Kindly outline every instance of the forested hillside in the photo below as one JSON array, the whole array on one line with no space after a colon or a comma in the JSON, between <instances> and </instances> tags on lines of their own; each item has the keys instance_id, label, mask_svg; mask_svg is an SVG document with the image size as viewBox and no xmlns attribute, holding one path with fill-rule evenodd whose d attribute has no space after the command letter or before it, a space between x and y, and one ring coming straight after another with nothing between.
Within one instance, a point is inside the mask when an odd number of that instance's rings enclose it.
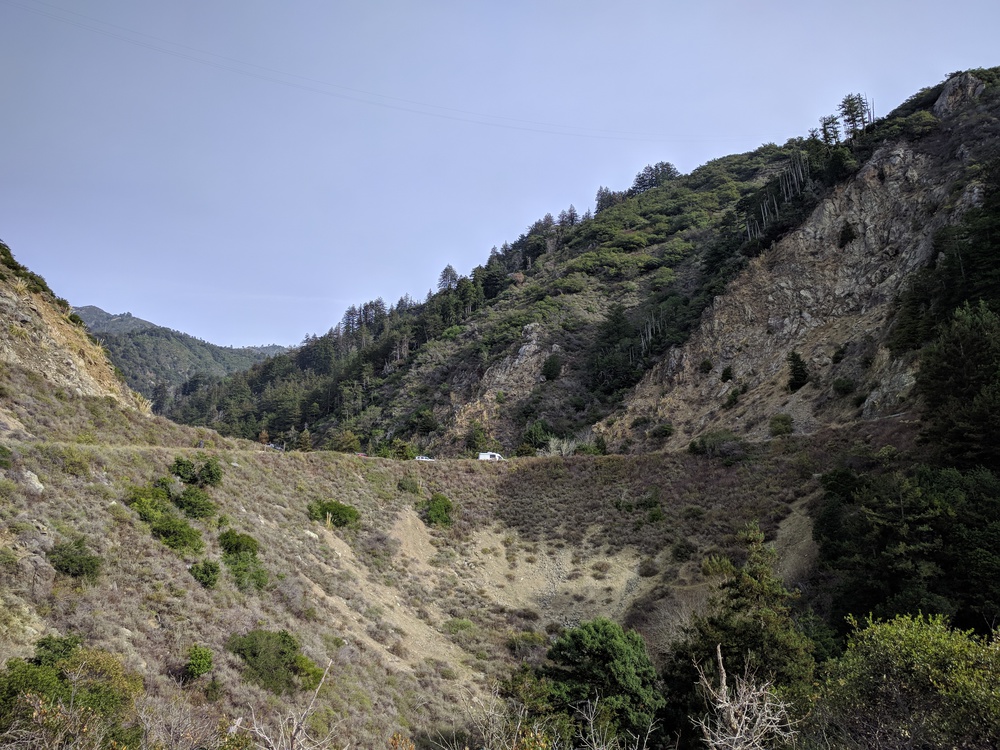
<instances>
[{"instance_id":1,"label":"forested hillside","mask_svg":"<svg viewBox=\"0 0 1000 750\"><path fill-rule=\"evenodd\" d=\"M92 305L73 309L100 342L131 388L152 400L158 411L166 404L170 393L191 381L189 388L196 388L203 379L245 371L255 364L285 351L285 347L276 345L238 348L217 346L189 335L136 318L129 313L114 316Z\"/></svg>"},{"instance_id":2,"label":"forested hillside","mask_svg":"<svg viewBox=\"0 0 1000 750\"><path fill-rule=\"evenodd\" d=\"M638 750L642 748L994 748L1000 745L1000 475L1000 275L1000 68L958 75L918 94L884 119L873 120L862 97L851 96L808 137L715 161L686 176L662 162L642 171L628 191L599 190L597 212L541 220L465 278L448 268L427 300L355 305L331 331L235 376L186 383L171 399L170 412L195 424L173 423L124 386L69 306L0 244L0 745L31 748L430 748ZM460 458L487 445L523 454L501 463ZM442 456L438 461L407 461L417 449Z\"/></svg>"},{"instance_id":3,"label":"forested hillside","mask_svg":"<svg viewBox=\"0 0 1000 750\"><path fill-rule=\"evenodd\" d=\"M930 206L937 194L921 200L912 220L928 233L954 219L963 190L989 160L993 134L985 138L996 104L995 71L982 71L974 86L987 87L958 112L938 104L944 84L924 90L885 117L874 120L862 96L845 96L839 116L824 117L816 131L778 146L769 143L753 152L718 159L682 176L666 161L643 169L628 190L599 189L595 211L579 214L573 206L537 221L514 241L494 250L467 278L450 267L441 272L437 291L420 302L405 296L392 305L378 299L352 306L328 333L312 337L298 349L227 380L199 379L178 389L163 412L187 424L212 426L227 435L280 441L288 445L406 456L421 452L448 456L490 448L525 454L548 448L553 437L582 450L603 451L611 438L617 450L633 445L654 448L672 434L672 416L643 413L630 416L640 430L604 429L641 379L691 337L706 310L753 261L812 215L829 211L824 203L874 155L902 142L928 165L920 174L938 178L952 201ZM884 244L884 239L863 236L864 228L846 221L828 230L842 249L855 241ZM692 364L737 387L750 385L708 357ZM894 283L881 294L895 294L907 269L888 271ZM723 406L733 406L741 394L723 389ZM856 347L851 363L873 354Z\"/></svg>"}]
</instances>

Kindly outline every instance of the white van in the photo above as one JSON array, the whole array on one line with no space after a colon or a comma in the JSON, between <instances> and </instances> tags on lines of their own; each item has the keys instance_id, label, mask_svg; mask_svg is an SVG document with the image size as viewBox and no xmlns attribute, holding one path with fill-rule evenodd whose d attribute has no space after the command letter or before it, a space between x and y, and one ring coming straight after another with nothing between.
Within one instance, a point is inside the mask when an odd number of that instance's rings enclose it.
<instances>
[{"instance_id":1,"label":"white van","mask_svg":"<svg viewBox=\"0 0 1000 750\"><path fill-rule=\"evenodd\" d=\"M484 461L505 461L504 457L500 454L495 452L480 452L478 455L478 459Z\"/></svg>"}]
</instances>

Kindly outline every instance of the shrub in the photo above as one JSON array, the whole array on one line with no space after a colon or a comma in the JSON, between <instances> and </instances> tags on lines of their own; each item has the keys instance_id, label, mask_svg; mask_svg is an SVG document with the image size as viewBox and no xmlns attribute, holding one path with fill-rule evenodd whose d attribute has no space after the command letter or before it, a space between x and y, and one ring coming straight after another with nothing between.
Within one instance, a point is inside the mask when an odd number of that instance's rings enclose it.
<instances>
[{"instance_id":1,"label":"shrub","mask_svg":"<svg viewBox=\"0 0 1000 750\"><path fill-rule=\"evenodd\" d=\"M186 484L194 484L197 480L197 470L193 462L183 457L176 457L170 468L170 472Z\"/></svg>"},{"instance_id":2,"label":"shrub","mask_svg":"<svg viewBox=\"0 0 1000 750\"><path fill-rule=\"evenodd\" d=\"M211 457L199 468L197 476L197 482L199 486L203 487L220 485L222 481L222 469L218 457Z\"/></svg>"},{"instance_id":3,"label":"shrub","mask_svg":"<svg viewBox=\"0 0 1000 750\"><path fill-rule=\"evenodd\" d=\"M252 535L239 533L234 530L230 529L219 535L219 543L223 550L223 560L233 577L235 585L243 592L253 588L259 591L265 588L269 579L268 574L258 559L259 542Z\"/></svg>"},{"instance_id":4,"label":"shrub","mask_svg":"<svg viewBox=\"0 0 1000 750\"><path fill-rule=\"evenodd\" d=\"M165 514L149 525L153 536L172 549L179 552L186 550L195 553L201 552L205 547L199 531L182 518L171 514Z\"/></svg>"},{"instance_id":5,"label":"shrub","mask_svg":"<svg viewBox=\"0 0 1000 750\"><path fill-rule=\"evenodd\" d=\"M234 583L239 590L246 591L253 589L261 591L266 587L269 581L269 576L267 571L256 556L248 552L228 553L223 555L223 560L233 578Z\"/></svg>"},{"instance_id":6,"label":"shrub","mask_svg":"<svg viewBox=\"0 0 1000 750\"><path fill-rule=\"evenodd\" d=\"M727 382L733 379L733 372L731 366L726 366L723 370L720 377L720 382Z\"/></svg>"},{"instance_id":7,"label":"shrub","mask_svg":"<svg viewBox=\"0 0 1000 750\"><path fill-rule=\"evenodd\" d=\"M193 565L189 569L192 576L204 587L208 589L212 589L217 585L220 573L220 568L219 563L211 560L207 560Z\"/></svg>"},{"instance_id":8,"label":"shrub","mask_svg":"<svg viewBox=\"0 0 1000 750\"><path fill-rule=\"evenodd\" d=\"M188 486L183 491L180 496L174 499L174 503L188 518L211 518L216 512L217 506L203 489L193 486Z\"/></svg>"},{"instance_id":9,"label":"shrub","mask_svg":"<svg viewBox=\"0 0 1000 750\"><path fill-rule=\"evenodd\" d=\"M793 432L792 419L791 415L783 413L779 413L772 416L769 426L770 436L777 436L790 434Z\"/></svg>"},{"instance_id":10,"label":"shrub","mask_svg":"<svg viewBox=\"0 0 1000 750\"><path fill-rule=\"evenodd\" d=\"M452 525L453 521L452 516L453 504L446 496L440 493L434 493L428 502L425 513L425 519L428 524L447 527Z\"/></svg>"},{"instance_id":11,"label":"shrub","mask_svg":"<svg viewBox=\"0 0 1000 750\"><path fill-rule=\"evenodd\" d=\"M397 484L397 489L401 492L406 492L412 494L419 494L420 490L418 481L412 477L402 477Z\"/></svg>"},{"instance_id":12,"label":"shrub","mask_svg":"<svg viewBox=\"0 0 1000 750\"><path fill-rule=\"evenodd\" d=\"M259 550L259 543L255 538L250 535L237 532L234 530L230 529L219 535L218 540L225 554L237 554L248 553L256 556Z\"/></svg>"},{"instance_id":13,"label":"shrub","mask_svg":"<svg viewBox=\"0 0 1000 750\"><path fill-rule=\"evenodd\" d=\"M233 634L227 641L226 649L243 659L246 669L245 674L248 679L276 694L290 693L298 689L308 689L315 688L322 676L322 671L307 657L301 653L299 642L285 630L277 631L253 630L242 636Z\"/></svg>"},{"instance_id":14,"label":"shrub","mask_svg":"<svg viewBox=\"0 0 1000 750\"><path fill-rule=\"evenodd\" d=\"M706 374L712 371L714 365L710 359L704 359L700 364L698 368L702 374Z\"/></svg>"},{"instance_id":15,"label":"shrub","mask_svg":"<svg viewBox=\"0 0 1000 750\"><path fill-rule=\"evenodd\" d=\"M669 423L662 423L651 429L648 433L649 438L664 439L671 437L674 431L673 424Z\"/></svg>"},{"instance_id":16,"label":"shrub","mask_svg":"<svg viewBox=\"0 0 1000 750\"><path fill-rule=\"evenodd\" d=\"M11 450L5 446L0 446L0 469L10 469L12 466L12 462L13 454Z\"/></svg>"},{"instance_id":17,"label":"shrub","mask_svg":"<svg viewBox=\"0 0 1000 750\"><path fill-rule=\"evenodd\" d=\"M562 372L563 360L561 356L557 354L551 354L543 363L541 374L548 381L552 381L558 378Z\"/></svg>"},{"instance_id":18,"label":"shrub","mask_svg":"<svg viewBox=\"0 0 1000 750\"><path fill-rule=\"evenodd\" d=\"M316 501L307 505L307 511L310 519L323 522L328 522L337 527L357 526L360 521L360 512L352 506L332 500L326 501ZM415 485L415 480L409 478ZM404 480L400 480L401 485ZM415 491L419 491L418 487Z\"/></svg>"},{"instance_id":19,"label":"shrub","mask_svg":"<svg viewBox=\"0 0 1000 750\"><path fill-rule=\"evenodd\" d=\"M854 380L847 378L838 378L833 381L832 386L835 393L840 396L845 396L853 392L856 386Z\"/></svg>"},{"instance_id":20,"label":"shrub","mask_svg":"<svg viewBox=\"0 0 1000 750\"><path fill-rule=\"evenodd\" d=\"M183 676L185 680L194 680L212 670L213 666L213 654L210 648L193 644L187 652L187 662L184 667Z\"/></svg>"},{"instance_id":21,"label":"shrub","mask_svg":"<svg viewBox=\"0 0 1000 750\"><path fill-rule=\"evenodd\" d=\"M95 581L99 574L103 559L97 555L91 554L82 536L70 542L57 543L48 553L48 558L53 567L59 572L75 578L81 578L89 582Z\"/></svg>"},{"instance_id":22,"label":"shrub","mask_svg":"<svg viewBox=\"0 0 1000 750\"><path fill-rule=\"evenodd\" d=\"M787 387L789 391L794 392L803 387L809 380L809 374L805 362L801 356L797 351L793 351L788 354L787 360L789 367L789 378Z\"/></svg>"}]
</instances>

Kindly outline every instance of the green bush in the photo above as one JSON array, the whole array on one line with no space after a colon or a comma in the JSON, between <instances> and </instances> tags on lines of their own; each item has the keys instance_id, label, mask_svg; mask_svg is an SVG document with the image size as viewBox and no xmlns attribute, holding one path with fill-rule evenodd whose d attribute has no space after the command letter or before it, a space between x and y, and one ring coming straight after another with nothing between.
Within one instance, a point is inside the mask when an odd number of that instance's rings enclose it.
<instances>
[{"instance_id":1,"label":"green bush","mask_svg":"<svg viewBox=\"0 0 1000 750\"><path fill-rule=\"evenodd\" d=\"M183 457L176 457L170 468L170 472L186 484L194 484L197 480L197 470L193 462Z\"/></svg>"},{"instance_id":2,"label":"green bush","mask_svg":"<svg viewBox=\"0 0 1000 750\"><path fill-rule=\"evenodd\" d=\"M671 437L674 431L673 424L669 423L662 423L651 429L648 433L649 437L657 439L665 439Z\"/></svg>"},{"instance_id":3,"label":"green bush","mask_svg":"<svg viewBox=\"0 0 1000 750\"><path fill-rule=\"evenodd\" d=\"M212 670L213 666L213 654L210 648L197 645L192 645L187 653L187 661L184 668L183 676L186 681L194 680Z\"/></svg>"},{"instance_id":4,"label":"green bush","mask_svg":"<svg viewBox=\"0 0 1000 750\"><path fill-rule=\"evenodd\" d=\"M797 351L791 351L787 358L789 369L789 378L787 387L789 391L794 392L803 387L809 380L809 373L805 362L801 356Z\"/></svg>"},{"instance_id":5,"label":"green bush","mask_svg":"<svg viewBox=\"0 0 1000 750\"><path fill-rule=\"evenodd\" d=\"M720 377L720 382L727 382L733 379L733 372L731 366L726 366L723 370Z\"/></svg>"},{"instance_id":6,"label":"green bush","mask_svg":"<svg viewBox=\"0 0 1000 750\"><path fill-rule=\"evenodd\" d=\"M352 506L333 500L317 501L311 503L306 507L310 519L326 523L328 520L333 526L340 527L357 526L360 521L360 512ZM404 480L400 480L401 485Z\"/></svg>"},{"instance_id":7,"label":"green bush","mask_svg":"<svg viewBox=\"0 0 1000 750\"><path fill-rule=\"evenodd\" d=\"M451 501L444 495L440 493L434 493L428 502L425 513L425 519L428 524L447 527L452 525L453 521L452 517L453 505Z\"/></svg>"},{"instance_id":8,"label":"green bush","mask_svg":"<svg viewBox=\"0 0 1000 750\"><path fill-rule=\"evenodd\" d=\"M195 486L187 486L178 498L174 498L174 503L188 518L210 518L216 514L217 507L204 490Z\"/></svg>"},{"instance_id":9,"label":"green bush","mask_svg":"<svg viewBox=\"0 0 1000 750\"><path fill-rule=\"evenodd\" d=\"M11 450L5 446L0 446L0 469L10 469L12 466L12 462L13 454Z\"/></svg>"},{"instance_id":10,"label":"green bush","mask_svg":"<svg viewBox=\"0 0 1000 750\"><path fill-rule=\"evenodd\" d=\"M192 576L204 587L208 589L212 589L217 585L220 574L220 567L219 563L211 560L207 560L192 565L189 570Z\"/></svg>"},{"instance_id":11,"label":"green bush","mask_svg":"<svg viewBox=\"0 0 1000 750\"><path fill-rule=\"evenodd\" d=\"M311 689L317 687L323 672L307 657L301 653L299 642L285 630L277 631L253 630L242 636L233 634L227 641L226 649L243 659L246 668L245 677L275 694L287 694L299 689Z\"/></svg>"},{"instance_id":12,"label":"green bush","mask_svg":"<svg viewBox=\"0 0 1000 750\"><path fill-rule=\"evenodd\" d=\"M853 392L856 386L854 380L847 378L838 378L833 381L832 387L835 393L840 396L845 396Z\"/></svg>"},{"instance_id":13,"label":"green bush","mask_svg":"<svg viewBox=\"0 0 1000 750\"><path fill-rule=\"evenodd\" d=\"M237 554L248 553L254 555L258 553L260 546L258 541L250 535L237 532L233 529L229 529L219 535L218 540L225 554Z\"/></svg>"},{"instance_id":14,"label":"green bush","mask_svg":"<svg viewBox=\"0 0 1000 750\"><path fill-rule=\"evenodd\" d=\"M261 591L266 587L269 581L269 574L255 555L248 552L228 553L223 555L223 559L237 588L242 591L256 590Z\"/></svg>"},{"instance_id":15,"label":"green bush","mask_svg":"<svg viewBox=\"0 0 1000 750\"><path fill-rule=\"evenodd\" d=\"M769 426L770 436L777 436L790 434L793 432L792 419L791 415L783 413L779 413L772 416Z\"/></svg>"},{"instance_id":16,"label":"green bush","mask_svg":"<svg viewBox=\"0 0 1000 750\"><path fill-rule=\"evenodd\" d=\"M418 481L412 477L402 477L397 484L397 489L402 492L406 492L412 494L419 494L420 490Z\"/></svg>"},{"instance_id":17,"label":"green bush","mask_svg":"<svg viewBox=\"0 0 1000 750\"><path fill-rule=\"evenodd\" d=\"M179 552L188 551L195 553L201 552L205 547L199 531L182 518L171 514L165 514L149 525L153 536L172 549Z\"/></svg>"},{"instance_id":18,"label":"green bush","mask_svg":"<svg viewBox=\"0 0 1000 750\"><path fill-rule=\"evenodd\" d=\"M212 457L205 461L198 470L197 478L197 482L199 486L203 487L220 485L222 481L222 469L218 457Z\"/></svg>"},{"instance_id":19,"label":"green bush","mask_svg":"<svg viewBox=\"0 0 1000 750\"><path fill-rule=\"evenodd\" d=\"M223 560L234 580L235 584L240 591L247 591L251 589L262 590L267 586L269 579L268 574L257 557L260 546L258 541L250 535L237 532L230 529L219 535L219 543L223 550Z\"/></svg>"},{"instance_id":20,"label":"green bush","mask_svg":"<svg viewBox=\"0 0 1000 750\"><path fill-rule=\"evenodd\" d=\"M91 554L82 536L70 542L57 543L47 554L49 561L57 571L75 578L81 578L89 582L95 581L99 574L103 559L97 555Z\"/></svg>"},{"instance_id":21,"label":"green bush","mask_svg":"<svg viewBox=\"0 0 1000 750\"><path fill-rule=\"evenodd\" d=\"M543 362L541 374L548 381L552 381L558 378L561 373L563 365L563 358L558 354L552 354Z\"/></svg>"}]
</instances>

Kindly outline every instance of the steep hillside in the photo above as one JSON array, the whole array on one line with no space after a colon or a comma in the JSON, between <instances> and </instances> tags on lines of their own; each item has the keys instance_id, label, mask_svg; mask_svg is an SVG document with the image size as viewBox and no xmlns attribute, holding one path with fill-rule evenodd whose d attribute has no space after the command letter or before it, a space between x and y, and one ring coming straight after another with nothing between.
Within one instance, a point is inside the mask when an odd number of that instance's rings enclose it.
<instances>
[{"instance_id":1,"label":"steep hillside","mask_svg":"<svg viewBox=\"0 0 1000 750\"><path fill-rule=\"evenodd\" d=\"M663 647L680 620L669 611L690 612L711 590L697 563L703 554L732 550L737 529L757 517L772 534L792 511L793 496L784 488L801 470L780 454L758 453L753 461L734 464L700 457L535 459L497 465L473 461L405 462L321 453L283 453L171 423L151 413L117 381L102 353L49 297L8 278L0 282L5 318L0 334L5 360L0 375L3 398L0 468L0 658L27 657L41 635L75 635L90 649L105 649L142 677L145 703L163 733L170 722L188 722L207 742L221 718L273 716L309 698L304 690L277 697L247 679L242 661L226 648L231 639L260 629L288 631L312 661L335 670L323 690L319 724L335 728L342 741L375 747L397 730L415 737L436 737L470 721L462 706L507 673L521 657L540 658L549 632L601 615L647 625L651 644ZM150 516L156 486L180 503L179 458L196 466L216 460L222 483L205 486L211 510L188 518L167 504ZM310 519L310 507L333 499L357 509L360 520L343 528ZM258 551L249 569L238 567L221 547L227 529L253 536ZM211 649L214 671L191 685L177 678L192 645ZM451 500L451 525L429 525L425 511L436 492ZM222 563L220 581L207 589L194 576L207 562ZM96 560L93 576L66 565L72 560ZM649 607L660 607L662 616L650 623ZM641 598L644 615L631 612Z\"/></svg>"},{"instance_id":2,"label":"steep hillside","mask_svg":"<svg viewBox=\"0 0 1000 750\"><path fill-rule=\"evenodd\" d=\"M537 451L641 451L684 444L707 431L724 429L767 438L772 415L789 413L798 432L897 412L913 378L912 358L889 356L885 346L897 297L913 273L932 258L935 234L977 203L979 176L997 152L998 73L989 69L962 75L920 92L881 120L844 121L848 139L827 130L712 162L684 176L665 163L645 168L627 191L598 190L598 211L580 216L572 209L541 219L465 278L446 267L438 291L419 304L405 297L389 307L381 299L350 308L341 323L292 352L230 380L190 382L166 410L173 418L250 439L263 435L294 445L405 456L421 453L456 456L490 448L532 456ZM793 351L803 358L812 378L809 387L788 396L786 359Z\"/></svg>"},{"instance_id":3,"label":"steep hillside","mask_svg":"<svg viewBox=\"0 0 1000 750\"><path fill-rule=\"evenodd\" d=\"M904 412L914 419L914 357L894 357L887 346L898 298L934 254L934 239L941 229L953 224L981 199L981 184L969 178L998 153L996 101L983 101L984 87L968 74L951 80L932 107L942 129L916 143L906 140L884 143L851 177L820 202L806 221L750 262L706 312L696 333L645 376L620 419L603 430L610 443L643 442L644 431L628 429L635 422L674 424L675 433L665 446L679 448L706 431L727 430L759 440L768 438L772 416L789 414L794 431L813 432L820 426L844 424ZM809 374L809 384L790 393L788 357L794 352L802 356Z\"/></svg>"},{"instance_id":4,"label":"steep hillside","mask_svg":"<svg viewBox=\"0 0 1000 750\"><path fill-rule=\"evenodd\" d=\"M177 331L163 327L135 317L128 313L112 315L92 305L73 309L107 351L109 357L122 374L130 387L153 401L155 409L159 410L171 391L195 377L217 377L247 370L254 364L284 352L287 348L277 345L235 348L218 346ZM190 387L198 387L196 381Z\"/></svg>"}]
</instances>

